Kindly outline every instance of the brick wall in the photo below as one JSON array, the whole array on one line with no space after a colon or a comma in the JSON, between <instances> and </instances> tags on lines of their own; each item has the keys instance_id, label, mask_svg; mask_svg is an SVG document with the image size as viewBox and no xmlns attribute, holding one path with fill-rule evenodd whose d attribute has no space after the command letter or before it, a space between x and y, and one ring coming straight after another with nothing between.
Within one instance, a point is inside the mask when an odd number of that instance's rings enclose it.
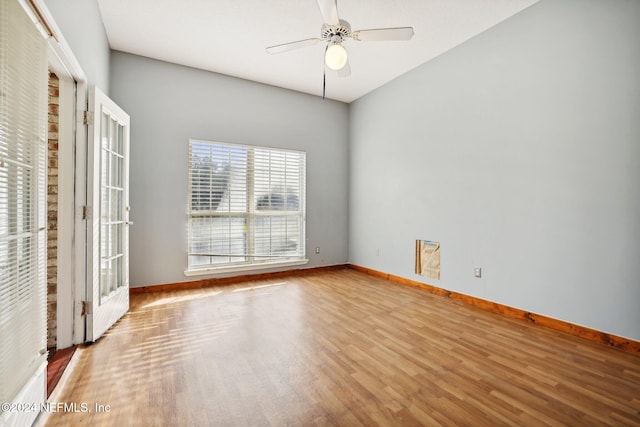
<instances>
[{"instance_id":1,"label":"brick wall","mask_svg":"<svg viewBox=\"0 0 640 427\"><path fill-rule=\"evenodd\" d=\"M48 99L48 184L47 207L47 228L48 232L47 249L47 347L51 354L55 351L57 343L57 238L58 198L58 128L59 120L58 116L59 100L59 78L51 72L49 76Z\"/></svg>"}]
</instances>

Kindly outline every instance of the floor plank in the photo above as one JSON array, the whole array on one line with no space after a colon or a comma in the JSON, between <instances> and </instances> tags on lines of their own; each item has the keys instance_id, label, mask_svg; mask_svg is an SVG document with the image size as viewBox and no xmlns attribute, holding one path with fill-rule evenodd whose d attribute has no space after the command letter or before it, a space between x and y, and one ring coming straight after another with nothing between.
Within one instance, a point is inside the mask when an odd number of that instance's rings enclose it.
<instances>
[{"instance_id":1,"label":"floor plank","mask_svg":"<svg viewBox=\"0 0 640 427\"><path fill-rule=\"evenodd\" d=\"M50 358L47 365L47 396L48 398L60 380L64 371L72 357L77 347L73 346L68 348L56 351Z\"/></svg>"},{"instance_id":2,"label":"floor plank","mask_svg":"<svg viewBox=\"0 0 640 427\"><path fill-rule=\"evenodd\" d=\"M98 343L77 350L77 364L59 398L60 402L86 404L90 412L53 412L41 420L45 426L102 426L175 425L179 426L392 425L490 425L621 425L640 426L640 356L515 319L511 319L357 271L348 269L214 287L131 295L131 310ZM109 412L96 412L96 404L109 405Z\"/></svg>"}]
</instances>

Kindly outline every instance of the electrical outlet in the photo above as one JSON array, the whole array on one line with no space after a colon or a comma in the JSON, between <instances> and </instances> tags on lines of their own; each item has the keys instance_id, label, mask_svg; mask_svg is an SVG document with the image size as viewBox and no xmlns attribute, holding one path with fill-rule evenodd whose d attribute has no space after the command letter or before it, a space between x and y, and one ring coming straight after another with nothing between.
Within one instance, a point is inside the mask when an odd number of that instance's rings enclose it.
<instances>
[{"instance_id":1,"label":"electrical outlet","mask_svg":"<svg viewBox=\"0 0 640 427\"><path fill-rule=\"evenodd\" d=\"M316 254L320 254L320 247L316 247L315 252Z\"/></svg>"},{"instance_id":2,"label":"electrical outlet","mask_svg":"<svg viewBox=\"0 0 640 427\"><path fill-rule=\"evenodd\" d=\"M482 268L480 267L475 267L474 270L474 277L479 278L483 277L482 276Z\"/></svg>"}]
</instances>

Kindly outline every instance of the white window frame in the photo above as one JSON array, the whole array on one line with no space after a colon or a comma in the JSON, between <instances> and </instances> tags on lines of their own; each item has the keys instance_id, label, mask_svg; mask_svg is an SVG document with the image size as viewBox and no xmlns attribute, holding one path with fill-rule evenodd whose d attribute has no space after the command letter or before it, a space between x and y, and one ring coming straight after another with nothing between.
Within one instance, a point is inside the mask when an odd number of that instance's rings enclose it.
<instances>
[{"instance_id":1,"label":"white window frame","mask_svg":"<svg viewBox=\"0 0 640 427\"><path fill-rule=\"evenodd\" d=\"M306 256L306 202L306 152L276 148L189 139L188 229L187 266L184 275L189 276L247 271L308 264ZM246 150L246 158L243 171L241 183L245 187L245 191L239 193L239 189L226 190L219 203L226 204L219 212L217 207L212 210L195 209L193 205L195 174L199 171L194 167L196 160L193 147L197 145L201 149L207 145L214 149ZM263 210L257 208L260 198L265 194L256 194L259 185L254 181L266 178L264 174L257 173L255 153L267 153L271 156L286 156L295 158L299 165L296 169L298 175L297 181L288 183L295 186L297 209L290 209L288 202L280 211L276 208ZM227 257L230 261L224 262L203 264L192 262L199 254L192 250L195 241L203 238L200 234L196 239L195 222L198 219L215 217L240 219L244 221L243 240L244 250L238 254L218 253L207 255L200 254L201 258ZM278 255L270 251L268 255L256 255L256 220L260 219L283 218L294 219L298 226L295 253L285 253ZM229 196L230 192L235 196L242 194L246 201L232 208ZM222 173L225 177L227 184L232 180L237 181L235 166L231 166L231 170ZM271 172L285 173L286 165L281 169L269 163L270 169L268 180L271 181ZM284 237L276 232L269 237L273 239ZM247 259L232 261L233 255L242 255L234 258L244 257ZM215 239L213 233L207 237L212 243ZM269 192L269 198L276 194ZM238 210L237 206L242 206L242 210Z\"/></svg>"}]
</instances>

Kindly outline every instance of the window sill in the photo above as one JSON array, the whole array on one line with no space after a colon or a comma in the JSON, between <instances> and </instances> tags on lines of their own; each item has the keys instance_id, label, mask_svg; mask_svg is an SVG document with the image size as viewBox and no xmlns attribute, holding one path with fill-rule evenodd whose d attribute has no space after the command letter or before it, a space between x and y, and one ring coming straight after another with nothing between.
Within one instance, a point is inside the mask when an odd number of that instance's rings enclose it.
<instances>
[{"instance_id":1,"label":"window sill","mask_svg":"<svg viewBox=\"0 0 640 427\"><path fill-rule=\"evenodd\" d=\"M309 261L307 258L302 260L283 261L277 262L256 264L228 266L224 267L210 267L198 269L188 269L184 271L184 276L195 276L228 273L250 271L254 271L280 267L303 265L307 264Z\"/></svg>"}]
</instances>

